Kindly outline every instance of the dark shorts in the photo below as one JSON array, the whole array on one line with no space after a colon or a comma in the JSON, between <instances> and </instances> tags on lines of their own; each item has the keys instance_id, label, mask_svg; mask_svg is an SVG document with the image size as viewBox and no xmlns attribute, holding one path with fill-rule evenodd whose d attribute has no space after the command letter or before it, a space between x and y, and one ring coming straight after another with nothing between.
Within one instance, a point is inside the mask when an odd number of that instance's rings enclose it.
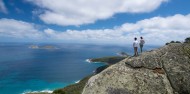
<instances>
[{"instance_id":1,"label":"dark shorts","mask_svg":"<svg viewBox=\"0 0 190 94\"><path fill-rule=\"evenodd\" d=\"M144 47L142 46L144 45L140 45L140 48Z\"/></svg>"}]
</instances>

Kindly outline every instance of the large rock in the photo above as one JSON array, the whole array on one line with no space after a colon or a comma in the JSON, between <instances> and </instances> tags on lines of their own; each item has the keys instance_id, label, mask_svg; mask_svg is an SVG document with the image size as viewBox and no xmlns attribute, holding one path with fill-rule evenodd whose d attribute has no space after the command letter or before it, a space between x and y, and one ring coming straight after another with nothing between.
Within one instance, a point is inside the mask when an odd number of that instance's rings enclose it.
<instances>
[{"instance_id":1,"label":"large rock","mask_svg":"<svg viewBox=\"0 0 190 94\"><path fill-rule=\"evenodd\" d=\"M110 67L101 73L94 76L89 80L84 90L83 89L83 94L172 94L173 90L168 81L166 75L157 73L152 70L144 68L141 68L135 69L129 66L126 66L125 61L123 61L119 63Z\"/></svg>"},{"instance_id":2,"label":"large rock","mask_svg":"<svg viewBox=\"0 0 190 94\"><path fill-rule=\"evenodd\" d=\"M179 93L180 94L190 94L190 61L189 57L185 54L186 52L186 50L184 50L184 47L189 47L190 49L190 45L188 46L186 45L184 46L185 45L178 47L172 49L162 56L161 60L163 65L163 67L166 72L168 78L171 84L175 91Z\"/></svg>"},{"instance_id":3,"label":"large rock","mask_svg":"<svg viewBox=\"0 0 190 94\"><path fill-rule=\"evenodd\" d=\"M100 73L90 78L88 82L83 90L83 94L190 94L190 57L187 55L190 54L190 52L186 49L189 49L190 45L188 44L171 44L158 49L147 52L142 53L140 56L136 57L129 57L123 60L118 63L107 68L107 69Z\"/></svg>"}]
</instances>

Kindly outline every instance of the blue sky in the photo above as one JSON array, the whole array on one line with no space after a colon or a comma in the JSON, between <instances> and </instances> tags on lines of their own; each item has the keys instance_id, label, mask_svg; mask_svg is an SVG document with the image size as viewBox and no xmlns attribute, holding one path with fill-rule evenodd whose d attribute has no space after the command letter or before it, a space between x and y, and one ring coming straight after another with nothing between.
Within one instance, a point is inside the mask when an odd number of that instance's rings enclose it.
<instances>
[{"instance_id":1,"label":"blue sky","mask_svg":"<svg viewBox=\"0 0 190 94\"><path fill-rule=\"evenodd\" d=\"M131 44L134 37L138 38L142 35L145 39L147 44L162 45L171 40L176 40L183 41L185 38L190 36L190 27L187 25L190 24L190 0L149 0L87 0L33 0L0 0L0 42L44 42L77 43L84 43L107 44Z\"/></svg>"}]
</instances>

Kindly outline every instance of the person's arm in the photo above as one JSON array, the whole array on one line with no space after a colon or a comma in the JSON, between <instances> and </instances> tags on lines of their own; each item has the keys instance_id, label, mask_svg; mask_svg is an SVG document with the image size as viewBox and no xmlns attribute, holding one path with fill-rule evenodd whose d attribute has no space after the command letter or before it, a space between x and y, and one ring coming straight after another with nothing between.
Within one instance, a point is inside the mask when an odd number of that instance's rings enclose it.
<instances>
[{"instance_id":1,"label":"person's arm","mask_svg":"<svg viewBox=\"0 0 190 94\"><path fill-rule=\"evenodd\" d=\"M135 42L133 42L133 47L135 47Z\"/></svg>"}]
</instances>

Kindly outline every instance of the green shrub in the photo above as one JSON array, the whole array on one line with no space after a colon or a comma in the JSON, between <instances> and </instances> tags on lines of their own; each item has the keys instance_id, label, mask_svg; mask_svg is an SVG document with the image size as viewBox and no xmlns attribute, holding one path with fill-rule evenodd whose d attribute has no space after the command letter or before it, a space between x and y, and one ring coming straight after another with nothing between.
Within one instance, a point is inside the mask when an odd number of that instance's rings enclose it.
<instances>
[{"instance_id":1,"label":"green shrub","mask_svg":"<svg viewBox=\"0 0 190 94\"><path fill-rule=\"evenodd\" d=\"M175 41L171 41L170 43L175 43Z\"/></svg>"},{"instance_id":2,"label":"green shrub","mask_svg":"<svg viewBox=\"0 0 190 94\"><path fill-rule=\"evenodd\" d=\"M92 62L101 62L111 65L116 63L126 58L127 57L119 56L112 56L108 57L96 58L91 59Z\"/></svg>"},{"instance_id":3,"label":"green shrub","mask_svg":"<svg viewBox=\"0 0 190 94\"><path fill-rule=\"evenodd\" d=\"M185 39L185 43L190 43L190 37L189 37Z\"/></svg>"},{"instance_id":4,"label":"green shrub","mask_svg":"<svg viewBox=\"0 0 190 94\"><path fill-rule=\"evenodd\" d=\"M186 44L188 45L183 46L183 51L185 54L186 55L190 58L190 44Z\"/></svg>"},{"instance_id":5,"label":"green shrub","mask_svg":"<svg viewBox=\"0 0 190 94\"><path fill-rule=\"evenodd\" d=\"M174 43L182 43L179 41L172 41L169 43L168 42L164 45L169 45L167 44Z\"/></svg>"},{"instance_id":6,"label":"green shrub","mask_svg":"<svg viewBox=\"0 0 190 94\"><path fill-rule=\"evenodd\" d=\"M164 44L166 45L170 44L168 43Z\"/></svg>"},{"instance_id":7,"label":"green shrub","mask_svg":"<svg viewBox=\"0 0 190 94\"><path fill-rule=\"evenodd\" d=\"M180 41L176 41L175 43L182 43Z\"/></svg>"},{"instance_id":8,"label":"green shrub","mask_svg":"<svg viewBox=\"0 0 190 94\"><path fill-rule=\"evenodd\" d=\"M90 75L82 79L79 83L73 84L63 88L59 89L53 91L53 94L81 94L83 90L83 89L85 86L87 82L90 78L92 75Z\"/></svg>"},{"instance_id":9,"label":"green shrub","mask_svg":"<svg viewBox=\"0 0 190 94\"><path fill-rule=\"evenodd\" d=\"M63 91L60 89L56 90L55 91L54 89L53 94L66 94L65 91Z\"/></svg>"}]
</instances>

